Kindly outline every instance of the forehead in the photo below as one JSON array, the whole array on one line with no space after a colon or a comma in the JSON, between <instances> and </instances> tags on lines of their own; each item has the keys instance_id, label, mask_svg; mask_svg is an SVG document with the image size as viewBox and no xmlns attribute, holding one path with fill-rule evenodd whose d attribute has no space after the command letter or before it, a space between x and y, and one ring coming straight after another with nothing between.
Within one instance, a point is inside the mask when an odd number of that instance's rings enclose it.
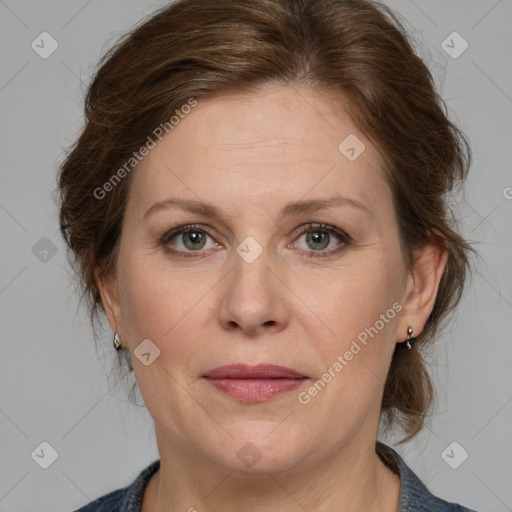
<instances>
[{"instance_id":1,"label":"forehead","mask_svg":"<svg viewBox=\"0 0 512 512\"><path fill-rule=\"evenodd\" d=\"M303 87L265 87L258 91L241 95L223 96L198 102L150 152L139 165L133 178L132 193L140 208L147 208L153 202L180 195L210 202L215 201L224 206L264 205L269 199L286 202L303 198L329 197L337 193L371 204L387 193L382 187L386 185L381 159L376 149L354 124L344 109L342 99L331 94Z\"/></svg>"}]
</instances>

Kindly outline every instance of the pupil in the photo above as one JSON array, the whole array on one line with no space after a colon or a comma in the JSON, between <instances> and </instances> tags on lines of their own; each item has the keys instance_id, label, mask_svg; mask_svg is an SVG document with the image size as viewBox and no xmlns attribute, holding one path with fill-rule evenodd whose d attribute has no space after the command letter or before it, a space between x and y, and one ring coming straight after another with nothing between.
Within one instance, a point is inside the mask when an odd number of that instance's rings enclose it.
<instances>
[{"instance_id":1,"label":"pupil","mask_svg":"<svg viewBox=\"0 0 512 512\"><path fill-rule=\"evenodd\" d=\"M314 232L311 235L312 242L315 244L322 243L322 242L324 239L328 240L328 234L326 233L318 232ZM322 248L324 247L319 247Z\"/></svg>"},{"instance_id":2,"label":"pupil","mask_svg":"<svg viewBox=\"0 0 512 512\"><path fill-rule=\"evenodd\" d=\"M193 232L188 232L188 236L186 236L185 241L185 245L192 249L197 248L197 245L201 243L202 234L198 232L195 232L191 231Z\"/></svg>"}]
</instances>

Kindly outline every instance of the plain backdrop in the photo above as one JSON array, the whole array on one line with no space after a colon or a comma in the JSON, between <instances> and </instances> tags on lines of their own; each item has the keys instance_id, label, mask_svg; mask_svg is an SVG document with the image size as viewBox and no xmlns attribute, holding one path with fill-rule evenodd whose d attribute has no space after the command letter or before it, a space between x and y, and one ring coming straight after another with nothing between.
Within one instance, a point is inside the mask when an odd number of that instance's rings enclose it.
<instances>
[{"instance_id":1,"label":"plain backdrop","mask_svg":"<svg viewBox=\"0 0 512 512\"><path fill-rule=\"evenodd\" d=\"M0 0L1 71L0 76L1 160L0 219L2 230L0 279L1 330L0 445L0 512L68 512L110 491L128 485L143 468L158 457L151 418L145 409L127 404L127 389L107 376L114 357L110 330L106 327L98 356L85 311L78 314L52 196L57 165L82 126L83 95L96 61L121 34L165 2L135 0L73 1ZM452 120L468 133L475 159L464 198L460 196L463 234L473 241L483 258L449 329L438 339L432 371L438 393L437 412L418 439L396 448L434 494L484 512L512 511L511 461L512 457L512 339L508 322L512 315L512 187L512 68L511 0L395 0L386 2L405 18L406 26L421 44L420 53L433 73ZM460 461L467 454L467 459L455 469L446 462L445 449ZM57 459L45 470L36 456L42 452ZM451 55L443 48L443 40L452 48ZM464 47L469 47L455 59L454 52Z\"/></svg>"}]
</instances>

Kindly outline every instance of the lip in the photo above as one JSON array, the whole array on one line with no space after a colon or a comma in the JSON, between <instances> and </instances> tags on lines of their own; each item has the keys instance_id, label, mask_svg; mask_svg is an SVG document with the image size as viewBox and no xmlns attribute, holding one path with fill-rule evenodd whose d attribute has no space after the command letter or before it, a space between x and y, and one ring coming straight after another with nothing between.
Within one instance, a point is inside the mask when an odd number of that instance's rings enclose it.
<instances>
[{"instance_id":1,"label":"lip","mask_svg":"<svg viewBox=\"0 0 512 512\"><path fill-rule=\"evenodd\" d=\"M235 364L216 368L206 373L203 377L215 388L242 402L251 403L257 403L270 400L278 396L296 389L309 378L292 369L272 364L262 364L255 366L243 364Z\"/></svg>"},{"instance_id":2,"label":"lip","mask_svg":"<svg viewBox=\"0 0 512 512\"><path fill-rule=\"evenodd\" d=\"M285 367L272 364L260 364L255 366L244 364L232 364L218 367L206 373L203 377L214 379L224 379L228 378L233 379L273 379L282 378L295 379L304 378L304 375L290 368Z\"/></svg>"}]
</instances>

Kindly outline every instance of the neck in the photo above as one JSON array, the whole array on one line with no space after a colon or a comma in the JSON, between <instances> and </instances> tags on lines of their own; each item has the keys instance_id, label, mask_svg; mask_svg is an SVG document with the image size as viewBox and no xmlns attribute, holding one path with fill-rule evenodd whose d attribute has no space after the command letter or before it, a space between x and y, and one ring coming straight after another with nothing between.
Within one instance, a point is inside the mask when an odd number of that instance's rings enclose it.
<instances>
[{"instance_id":1,"label":"neck","mask_svg":"<svg viewBox=\"0 0 512 512\"><path fill-rule=\"evenodd\" d=\"M317 461L304 461L290 470L277 472L243 473L226 471L207 458L198 463L198 456L173 445L171 450L162 450L162 444L169 448L169 444L159 442L160 468L146 486L141 512L168 512L176 510L211 512L234 510L244 512L295 511L299 508L321 512L354 512L362 510L369 512L396 512L399 506L400 478L383 463L375 452L374 443L363 445L359 443L352 443Z\"/></svg>"}]
</instances>

